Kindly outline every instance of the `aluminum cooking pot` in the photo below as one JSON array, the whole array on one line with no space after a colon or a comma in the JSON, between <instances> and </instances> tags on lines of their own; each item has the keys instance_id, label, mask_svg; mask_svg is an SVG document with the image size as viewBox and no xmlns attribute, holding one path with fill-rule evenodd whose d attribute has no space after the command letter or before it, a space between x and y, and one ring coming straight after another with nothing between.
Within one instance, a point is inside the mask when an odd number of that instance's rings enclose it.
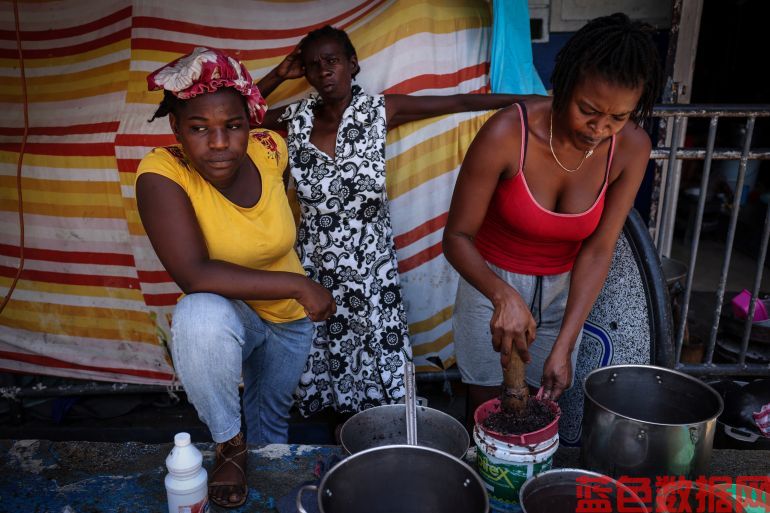
<instances>
[{"instance_id":1,"label":"aluminum cooking pot","mask_svg":"<svg viewBox=\"0 0 770 513\"><path fill-rule=\"evenodd\" d=\"M647 511L646 505L633 491L623 484L609 477L598 473L580 469L565 468L545 471L530 478L522 485L519 494L521 508L523 513L573 513L579 510L578 505L579 498L599 500L605 500L610 511ZM608 511L598 508L591 511ZM583 511L590 511L587 506Z\"/></svg>"},{"instance_id":2,"label":"aluminum cooking pot","mask_svg":"<svg viewBox=\"0 0 770 513\"><path fill-rule=\"evenodd\" d=\"M375 407L359 412L344 423L340 433L340 440L343 447L348 453L353 454L373 447L406 444L405 404L394 404ZM467 452L470 442L469 436L463 425L453 417L436 409L417 406L417 445L434 448L460 458Z\"/></svg>"},{"instance_id":3,"label":"aluminum cooking pot","mask_svg":"<svg viewBox=\"0 0 770 513\"><path fill-rule=\"evenodd\" d=\"M425 447L404 445L390 445L365 450L352 455L338 463L325 474L319 485L307 485L301 488L297 496L296 503L299 513L307 513L301 502L303 492L315 491L319 512L325 513L489 513L488 498L481 479L468 465L459 459L437 450Z\"/></svg>"},{"instance_id":4,"label":"aluminum cooking pot","mask_svg":"<svg viewBox=\"0 0 770 513\"><path fill-rule=\"evenodd\" d=\"M709 385L722 397L725 407L723 412L717 420L717 441L720 428L725 436L729 437L731 445L739 448L770 449L770 439L764 438L756 424L751 413L755 411L759 411L763 404L770 402L770 380L756 380L745 394L743 389L748 382L729 379L722 380L710 381ZM767 398L753 397L757 392L763 392L767 394ZM755 383L759 383L759 389ZM764 391L760 387L765 387Z\"/></svg>"},{"instance_id":5,"label":"aluminum cooking pot","mask_svg":"<svg viewBox=\"0 0 770 513\"><path fill-rule=\"evenodd\" d=\"M637 477L682 476L692 479L707 472L710 460L717 419L724 406L719 394L702 381L677 371L660 367L640 365L620 365L596 369L587 376L583 384L585 396L581 453L581 466L617 478L624 475Z\"/></svg>"}]
</instances>

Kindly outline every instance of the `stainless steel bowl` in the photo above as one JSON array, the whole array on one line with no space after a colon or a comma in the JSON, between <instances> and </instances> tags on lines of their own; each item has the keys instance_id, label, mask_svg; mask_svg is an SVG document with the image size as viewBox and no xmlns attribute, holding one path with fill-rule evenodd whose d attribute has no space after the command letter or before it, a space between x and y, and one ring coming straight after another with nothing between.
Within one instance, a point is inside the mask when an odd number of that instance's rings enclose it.
<instances>
[{"instance_id":1,"label":"stainless steel bowl","mask_svg":"<svg viewBox=\"0 0 770 513\"><path fill-rule=\"evenodd\" d=\"M349 453L354 454L370 448L388 445L406 444L405 407L402 403L375 407L359 412L344 423L340 435L342 447ZM421 406L417 406L417 442L419 446L430 447L447 453L458 458L462 457L468 449L470 442L470 437L462 424L451 416L438 410Z\"/></svg>"}]
</instances>

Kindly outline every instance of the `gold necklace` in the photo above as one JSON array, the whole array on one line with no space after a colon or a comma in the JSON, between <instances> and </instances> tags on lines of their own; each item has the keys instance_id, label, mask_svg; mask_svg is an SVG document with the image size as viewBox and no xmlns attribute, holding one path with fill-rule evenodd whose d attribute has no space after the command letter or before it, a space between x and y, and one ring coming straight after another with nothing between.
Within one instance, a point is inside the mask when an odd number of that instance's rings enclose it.
<instances>
[{"instance_id":1,"label":"gold necklace","mask_svg":"<svg viewBox=\"0 0 770 513\"><path fill-rule=\"evenodd\" d=\"M567 168L561 163L557 157L553 148L552 142L553 130L553 109L550 113L549 138L549 145L551 153L554 159L559 166L565 171L570 173L578 171L587 158L591 156L593 152L593 149L586 151L582 159L576 168L572 169Z\"/></svg>"}]
</instances>

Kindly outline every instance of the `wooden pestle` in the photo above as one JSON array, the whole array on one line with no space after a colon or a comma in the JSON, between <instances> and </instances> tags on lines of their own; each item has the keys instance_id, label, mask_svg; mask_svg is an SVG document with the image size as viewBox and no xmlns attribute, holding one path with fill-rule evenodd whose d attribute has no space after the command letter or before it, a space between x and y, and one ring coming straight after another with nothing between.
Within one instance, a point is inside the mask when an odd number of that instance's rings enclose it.
<instances>
[{"instance_id":1,"label":"wooden pestle","mask_svg":"<svg viewBox=\"0 0 770 513\"><path fill-rule=\"evenodd\" d=\"M501 403L501 409L506 412L521 415L526 409L529 396L529 388L526 383L525 378L525 365L515 348L513 346L507 369L504 369L504 376Z\"/></svg>"}]
</instances>

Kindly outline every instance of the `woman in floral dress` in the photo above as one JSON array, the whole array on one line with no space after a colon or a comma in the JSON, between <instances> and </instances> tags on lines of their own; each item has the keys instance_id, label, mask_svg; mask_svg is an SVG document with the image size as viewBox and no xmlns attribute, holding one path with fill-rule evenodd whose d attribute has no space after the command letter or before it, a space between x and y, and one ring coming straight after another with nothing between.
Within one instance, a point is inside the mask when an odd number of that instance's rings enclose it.
<instances>
[{"instance_id":1,"label":"woman in floral dress","mask_svg":"<svg viewBox=\"0 0 770 513\"><path fill-rule=\"evenodd\" d=\"M337 304L337 313L317 325L310 356L296 393L301 411L306 416L330 407L341 413L353 413L374 406L396 402L404 395L404 365L411 356L407 323L402 300L385 183L385 143L387 130L405 122L455 112L494 109L509 105L518 98L510 95L486 95L476 94L441 96L369 95L351 81L360 70L355 50L344 31L327 26L308 34L289 56L257 84L266 97L284 80L304 76L318 93L289 106L268 111L263 122L263 127L287 130L290 171L296 186L301 215L297 246L300 259L308 275L331 291Z\"/></svg>"}]
</instances>

